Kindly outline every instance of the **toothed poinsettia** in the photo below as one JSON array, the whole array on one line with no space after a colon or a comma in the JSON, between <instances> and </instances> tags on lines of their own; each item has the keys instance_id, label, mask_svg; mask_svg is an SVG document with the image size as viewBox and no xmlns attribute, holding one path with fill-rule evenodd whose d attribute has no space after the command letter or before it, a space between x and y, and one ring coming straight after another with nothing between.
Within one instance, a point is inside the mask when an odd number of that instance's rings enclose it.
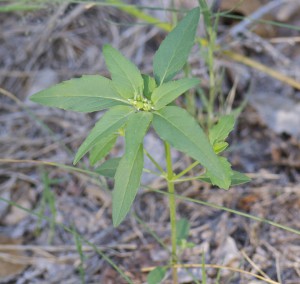
<instances>
[{"instance_id":1,"label":"toothed poinsettia","mask_svg":"<svg viewBox=\"0 0 300 284\"><path fill-rule=\"evenodd\" d=\"M113 192L113 222L115 226L120 224L129 211L139 188L144 162L143 140L151 124L161 139L167 142L178 150L188 155L200 163L207 170L202 179L227 190L232 182L233 171L226 159L218 157L213 148L225 147L224 137L219 138L218 129L211 134L215 138L210 141L196 120L185 110L175 105L169 105L180 95L199 84L199 80L195 78L187 78L171 81L182 68L193 45L199 17L199 7L191 10L161 44L154 57L153 66L154 77L141 74L137 67L112 46L106 44L103 48L103 53L107 67L111 75L111 80L97 75L88 75L66 81L33 95L31 100L44 105L81 112L91 112L109 109L95 125L78 150L74 160L74 165L86 154L90 151L90 161L92 165L104 158L111 150L120 134L125 132L125 153L122 158L114 158L103 163L96 171L110 177L114 177L115 181Z\"/></svg>"}]
</instances>

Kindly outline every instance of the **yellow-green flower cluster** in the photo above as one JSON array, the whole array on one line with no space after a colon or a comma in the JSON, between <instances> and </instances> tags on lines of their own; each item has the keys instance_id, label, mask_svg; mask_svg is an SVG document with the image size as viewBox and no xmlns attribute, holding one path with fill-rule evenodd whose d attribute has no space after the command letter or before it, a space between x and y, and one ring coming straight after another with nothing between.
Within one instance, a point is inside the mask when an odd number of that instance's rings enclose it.
<instances>
[{"instance_id":1,"label":"yellow-green flower cluster","mask_svg":"<svg viewBox=\"0 0 300 284\"><path fill-rule=\"evenodd\" d=\"M132 105L138 110L147 111L151 111L153 109L152 102L149 100L145 98L141 95L137 95L134 99L128 99L128 102Z\"/></svg>"}]
</instances>

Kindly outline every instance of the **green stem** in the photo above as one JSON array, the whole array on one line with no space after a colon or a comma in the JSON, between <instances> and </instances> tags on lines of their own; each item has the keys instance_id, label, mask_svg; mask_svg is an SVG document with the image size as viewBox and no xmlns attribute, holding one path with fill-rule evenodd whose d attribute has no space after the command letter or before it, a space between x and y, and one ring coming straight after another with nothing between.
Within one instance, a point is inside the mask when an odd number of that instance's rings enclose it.
<instances>
[{"instance_id":1,"label":"green stem","mask_svg":"<svg viewBox=\"0 0 300 284\"><path fill-rule=\"evenodd\" d=\"M201 173L200 171L201 175L191 177L181 178L183 179L177 178L177 176L174 177L172 182L175 183L179 183L189 181L197 180L201 180L202 177L203 179L203 175L205 172L204 168Z\"/></svg>"},{"instance_id":2,"label":"green stem","mask_svg":"<svg viewBox=\"0 0 300 284\"><path fill-rule=\"evenodd\" d=\"M172 164L171 151L169 143L165 142L166 163L167 173L167 178L169 197L169 209L170 213L171 231L172 254L171 262L172 268L172 273L173 283L176 284L178 283L178 278L177 269L175 266L177 263L177 243L176 222L176 208L175 187L173 181L174 175L172 167Z\"/></svg>"},{"instance_id":3,"label":"green stem","mask_svg":"<svg viewBox=\"0 0 300 284\"><path fill-rule=\"evenodd\" d=\"M152 174L162 178L165 178L165 175L163 175L154 171L147 169L143 168L143 172Z\"/></svg>"},{"instance_id":4,"label":"green stem","mask_svg":"<svg viewBox=\"0 0 300 284\"><path fill-rule=\"evenodd\" d=\"M184 175L199 164L199 163L200 162L196 161L193 163L188 167L184 170L178 174L172 179L176 180L180 178L180 177Z\"/></svg>"},{"instance_id":5,"label":"green stem","mask_svg":"<svg viewBox=\"0 0 300 284\"><path fill-rule=\"evenodd\" d=\"M214 38L214 34L213 36L214 31L211 29L208 30L209 38L208 55L208 59L209 79L210 84L209 82L210 87L209 92L209 100L208 119L208 129L210 129L213 123L214 113L215 93L215 85L214 56L215 45Z\"/></svg>"},{"instance_id":6,"label":"green stem","mask_svg":"<svg viewBox=\"0 0 300 284\"><path fill-rule=\"evenodd\" d=\"M198 180L202 180L200 179L204 176L201 175L199 176L188 178L179 179L175 179L172 181L175 185L175 183L180 183L189 181Z\"/></svg>"},{"instance_id":7,"label":"green stem","mask_svg":"<svg viewBox=\"0 0 300 284\"><path fill-rule=\"evenodd\" d=\"M174 12L172 12L172 25L174 28L177 24L177 14L174 10ZM171 3L172 10L173 9L176 7L175 2L176 1L172 0Z\"/></svg>"},{"instance_id":8,"label":"green stem","mask_svg":"<svg viewBox=\"0 0 300 284\"><path fill-rule=\"evenodd\" d=\"M158 163L145 148L144 151L144 152L146 155L155 166L163 175L167 173L163 170L163 169Z\"/></svg>"}]
</instances>

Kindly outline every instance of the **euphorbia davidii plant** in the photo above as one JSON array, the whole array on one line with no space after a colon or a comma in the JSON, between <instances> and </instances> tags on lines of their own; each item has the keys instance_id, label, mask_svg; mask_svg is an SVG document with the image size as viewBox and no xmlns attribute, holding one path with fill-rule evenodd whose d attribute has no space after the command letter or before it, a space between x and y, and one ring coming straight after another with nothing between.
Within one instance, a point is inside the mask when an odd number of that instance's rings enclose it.
<instances>
[{"instance_id":1,"label":"euphorbia davidii plant","mask_svg":"<svg viewBox=\"0 0 300 284\"><path fill-rule=\"evenodd\" d=\"M115 178L113 193L113 222L116 227L121 223L130 209L139 188L144 162L143 140L151 125L158 135L165 142L167 167L166 171L156 164L168 183L169 192L174 195L174 182L184 175L187 170L177 175L173 174L170 153L170 145L197 161L188 169L200 164L206 169L205 174L194 178L203 180L224 189L228 189L231 184L238 184L248 181L247 177L232 170L228 161L224 158L217 155L229 145L224 141L235 124L232 116L225 116L210 130L208 138L197 121L184 109L177 106L173 103L175 99L188 90L198 85L200 80L193 78L186 78L173 81L174 76L182 69L192 48L199 19L199 8L192 9L166 38L162 43L154 56L153 65L153 71L154 77L140 73L136 66L110 45L104 45L103 52L107 67L111 74L111 80L98 75L89 75L63 82L57 85L33 95L30 99L41 104L81 112L92 112L105 109L109 109L96 124L78 150L74 160L75 165L86 153L90 152L90 161L92 165L101 160L110 152L118 136L125 134L125 153L121 159L110 159L98 168L98 172ZM172 235L176 235L174 217L175 203L170 199ZM172 250L174 264L176 261L176 243Z\"/></svg>"},{"instance_id":2,"label":"euphorbia davidii plant","mask_svg":"<svg viewBox=\"0 0 300 284\"><path fill-rule=\"evenodd\" d=\"M165 39L154 56L153 67L154 78L150 76L141 74L137 67L110 45L104 45L103 52L112 80L98 75L87 75L61 83L32 96L31 100L44 105L81 112L92 112L110 108L97 123L78 150L74 160L74 165L90 150L90 160L92 164L100 160L110 152L121 130L125 132L125 140L126 144L125 153L119 163L115 174L115 186L113 192L113 220L115 226L119 225L128 212L138 190L143 167L143 139L151 124L163 141L170 143L173 147L185 153L200 163L207 170L204 179L221 188L228 189L231 184L233 172L225 158L218 157L214 152L225 149L228 143L224 142L233 126L233 118L227 117L227 123L215 127L210 133L210 142L196 120L183 109L171 104L176 98L191 88L199 84L199 80L195 78L187 78L171 81L182 68L194 43L195 34L199 18L199 8L190 11L187 15Z\"/></svg>"}]
</instances>

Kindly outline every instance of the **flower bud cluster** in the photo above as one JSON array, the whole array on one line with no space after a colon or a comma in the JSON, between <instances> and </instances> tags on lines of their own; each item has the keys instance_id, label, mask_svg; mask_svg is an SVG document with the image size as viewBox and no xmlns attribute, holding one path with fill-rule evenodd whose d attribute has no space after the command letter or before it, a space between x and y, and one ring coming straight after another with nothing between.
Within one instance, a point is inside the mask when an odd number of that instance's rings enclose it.
<instances>
[{"instance_id":1,"label":"flower bud cluster","mask_svg":"<svg viewBox=\"0 0 300 284\"><path fill-rule=\"evenodd\" d=\"M129 103L134 106L137 110L150 111L153 109L152 102L149 100L145 98L141 95L137 95L134 99L128 99Z\"/></svg>"}]
</instances>

